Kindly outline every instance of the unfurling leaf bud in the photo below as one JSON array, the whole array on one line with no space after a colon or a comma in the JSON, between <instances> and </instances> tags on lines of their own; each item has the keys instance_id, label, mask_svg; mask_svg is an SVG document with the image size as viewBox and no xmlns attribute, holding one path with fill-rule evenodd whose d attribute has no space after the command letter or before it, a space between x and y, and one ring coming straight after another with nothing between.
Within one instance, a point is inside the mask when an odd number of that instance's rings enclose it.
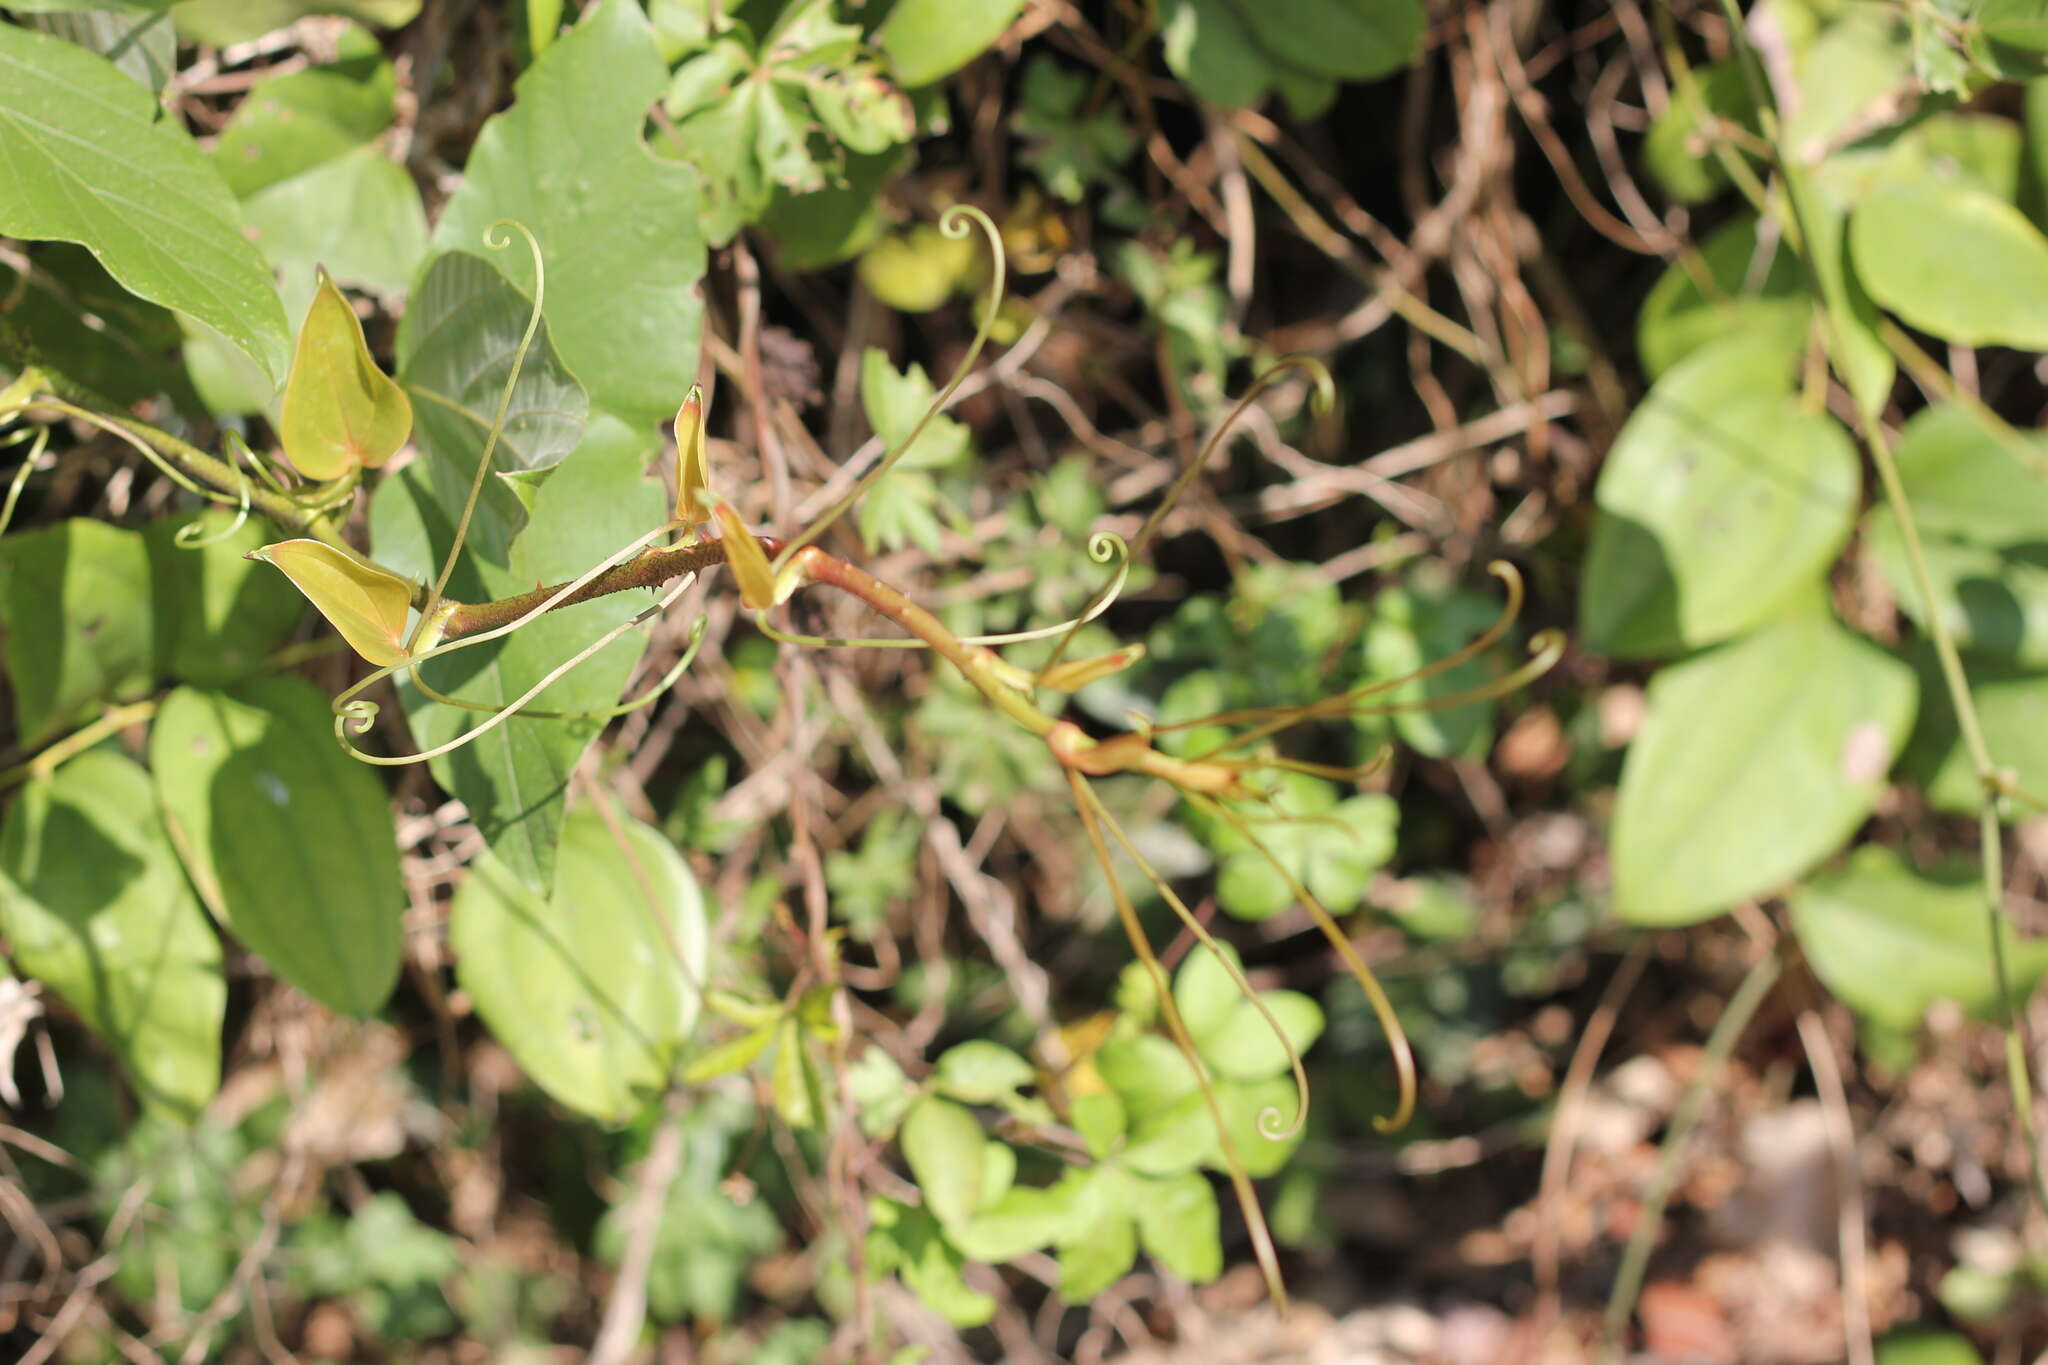
<instances>
[{"instance_id":1,"label":"unfurling leaf bud","mask_svg":"<svg viewBox=\"0 0 2048 1365\"><path fill-rule=\"evenodd\" d=\"M294 467L309 479L330 480L362 467L379 467L405 443L412 429L413 411L402 388L378 369L368 350L359 319L325 271L299 334L294 360L282 400L280 439Z\"/></svg>"},{"instance_id":2,"label":"unfurling leaf bud","mask_svg":"<svg viewBox=\"0 0 2048 1365\"><path fill-rule=\"evenodd\" d=\"M1144 644L1132 644L1106 655L1080 660L1064 661L1045 671L1037 681L1039 685L1053 690L1071 692L1130 667L1145 656Z\"/></svg>"},{"instance_id":3,"label":"unfurling leaf bud","mask_svg":"<svg viewBox=\"0 0 2048 1365\"><path fill-rule=\"evenodd\" d=\"M775 605L776 597L773 571L765 549L746 527L730 504L720 500L715 502L714 509L726 550L727 565L738 584L743 605L751 610L766 610Z\"/></svg>"},{"instance_id":4,"label":"unfurling leaf bud","mask_svg":"<svg viewBox=\"0 0 2048 1365\"><path fill-rule=\"evenodd\" d=\"M363 658L380 667L397 664L407 656L404 644L413 586L408 580L360 561L318 540L296 539L252 550L247 557L267 562L280 569Z\"/></svg>"},{"instance_id":5,"label":"unfurling leaf bud","mask_svg":"<svg viewBox=\"0 0 2048 1365\"><path fill-rule=\"evenodd\" d=\"M702 392L701 385L693 385L675 417L674 430L678 455L677 489L673 520L686 526L692 526L704 519L704 501L710 494Z\"/></svg>"}]
</instances>

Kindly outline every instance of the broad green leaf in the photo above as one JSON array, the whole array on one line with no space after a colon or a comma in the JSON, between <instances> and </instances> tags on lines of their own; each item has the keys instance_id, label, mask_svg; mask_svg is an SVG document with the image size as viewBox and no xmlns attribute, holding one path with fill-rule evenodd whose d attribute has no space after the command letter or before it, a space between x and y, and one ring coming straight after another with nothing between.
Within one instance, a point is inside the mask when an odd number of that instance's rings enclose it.
<instances>
[{"instance_id":1,"label":"broad green leaf","mask_svg":"<svg viewBox=\"0 0 2048 1365\"><path fill-rule=\"evenodd\" d=\"M1242 990L1218 957L1227 958L1231 966L1242 970L1239 954L1234 946L1220 941L1213 951L1207 944L1195 944L1175 975L1173 986L1174 1004L1186 1029L1199 1048L1204 1040L1220 1032L1233 1019L1235 1010L1243 1003Z\"/></svg>"},{"instance_id":2,"label":"broad green leaf","mask_svg":"<svg viewBox=\"0 0 2048 1365\"><path fill-rule=\"evenodd\" d=\"M1300 1104L1291 1076L1281 1076L1261 1081L1224 1081L1216 1085L1218 1104L1223 1113L1224 1124L1248 1173L1258 1179L1279 1173L1303 1141L1304 1132L1293 1124ZM1213 1138L1207 1164L1216 1171L1228 1169ZM1294 1126L1291 1136L1277 1139L1266 1136L1268 1129L1284 1130Z\"/></svg>"},{"instance_id":3,"label":"broad green leaf","mask_svg":"<svg viewBox=\"0 0 2048 1365\"><path fill-rule=\"evenodd\" d=\"M364 659L377 666L393 665L406 657L405 644L413 583L352 557L323 542L301 538L263 547L250 554L280 570Z\"/></svg>"},{"instance_id":4,"label":"broad green leaf","mask_svg":"<svg viewBox=\"0 0 2048 1365\"><path fill-rule=\"evenodd\" d=\"M1788 395L1776 360L1745 338L1733 338L1694 354L1661 379L1632 415L1610 453L1595 489L1597 511L1581 589L1580 620L1589 645L1624 657L1671 653L1725 639L1780 614L1789 601L1818 581L1847 540L1859 505L1859 466L1853 443L1831 418L1802 410Z\"/></svg>"},{"instance_id":5,"label":"broad green leaf","mask_svg":"<svg viewBox=\"0 0 2048 1365\"><path fill-rule=\"evenodd\" d=\"M2010 774L2020 788L2037 794L2048 792L2048 672L2022 668L1996 656L1966 653L1961 657L1981 728L1995 767ZM1921 701L1914 730L1902 760L1902 770L1920 783L1935 809L1970 815L1978 811L1982 791L1930 646L1922 645L1911 656L1920 678ZM2007 817L2016 821L2032 814L2032 804L2017 801Z\"/></svg>"},{"instance_id":6,"label":"broad green leaf","mask_svg":"<svg viewBox=\"0 0 2048 1365\"><path fill-rule=\"evenodd\" d=\"M151 733L151 762L168 829L206 903L247 946L264 957L280 977L338 1012L363 1016L381 1007L397 980L403 947L402 916L407 905L386 793L372 770L348 757L334 742L332 713L324 695L297 678L279 676L249 681L229 690L176 689L161 705Z\"/></svg>"},{"instance_id":7,"label":"broad green leaf","mask_svg":"<svg viewBox=\"0 0 2048 1365\"><path fill-rule=\"evenodd\" d=\"M1992 42L2034 53L2048 53L2048 7L2039 0L1982 0L1975 8L1976 26L1983 35Z\"/></svg>"},{"instance_id":8,"label":"broad green leaf","mask_svg":"<svg viewBox=\"0 0 2048 1365\"><path fill-rule=\"evenodd\" d=\"M234 198L211 164L172 119L163 119L152 96L105 59L62 40L0 23L0 181L10 188L0 200L0 234L29 239L74 241L87 246L115 278L134 293L204 321L225 335L277 380L284 374L290 343L281 306L259 252L241 234Z\"/></svg>"},{"instance_id":9,"label":"broad green leaf","mask_svg":"<svg viewBox=\"0 0 2048 1365\"><path fill-rule=\"evenodd\" d=\"M1112 1089L1083 1093L1074 1098L1071 1107L1072 1122L1090 1156L1100 1161L1108 1158L1126 1133L1127 1113L1121 1100Z\"/></svg>"},{"instance_id":10,"label":"broad green leaf","mask_svg":"<svg viewBox=\"0 0 2048 1365\"><path fill-rule=\"evenodd\" d=\"M1167 1110L1195 1093L1198 1084L1193 1069L1172 1041L1155 1031L1109 1041L1095 1055L1095 1066L1102 1079L1122 1096L1134 1121ZM1184 964L1183 975L1190 968Z\"/></svg>"},{"instance_id":11,"label":"broad green leaf","mask_svg":"<svg viewBox=\"0 0 2048 1365\"><path fill-rule=\"evenodd\" d=\"M994 1314L997 1306L993 1297L970 1288L962 1277L964 1258L942 1230L936 1219L924 1209L893 1206L894 1223L884 1227L879 1218L869 1234L867 1248L870 1262L881 1274L893 1270L922 1302L959 1328L985 1324Z\"/></svg>"},{"instance_id":12,"label":"broad green leaf","mask_svg":"<svg viewBox=\"0 0 2048 1365\"><path fill-rule=\"evenodd\" d=\"M23 789L0 830L0 927L8 935L15 967L57 993L118 1055L145 1107L189 1122L219 1087L222 1018L227 1000L219 945L165 835L148 774L134 761L105 748L79 755L48 778L35 778Z\"/></svg>"},{"instance_id":13,"label":"broad green leaf","mask_svg":"<svg viewBox=\"0 0 2048 1365\"><path fill-rule=\"evenodd\" d=\"M1032 1083L1036 1077L1032 1065L1014 1051L988 1040L976 1039L956 1045L940 1056L934 1071L934 1083L941 1093L970 1104L987 1104Z\"/></svg>"},{"instance_id":14,"label":"broad green leaf","mask_svg":"<svg viewBox=\"0 0 2048 1365\"><path fill-rule=\"evenodd\" d=\"M1744 898L1771 893L1830 855L1869 814L1911 722L1917 688L1910 668L1828 619L1807 617L1781 623L1658 673L1649 687L1649 715L1627 754L1610 837L1615 912L1632 924L1681 925L1709 918Z\"/></svg>"},{"instance_id":15,"label":"broad green leaf","mask_svg":"<svg viewBox=\"0 0 2048 1365\"><path fill-rule=\"evenodd\" d=\"M668 1081L680 1048L696 1022L708 931L702 895L684 860L657 832L627 817L582 810L565 822L559 847L563 877L552 900L539 898L493 854L480 857L457 893L448 929L459 985L472 996L484 1021L538 1085L563 1105L607 1122L622 1123Z\"/></svg>"},{"instance_id":16,"label":"broad green leaf","mask_svg":"<svg viewBox=\"0 0 2048 1365\"><path fill-rule=\"evenodd\" d=\"M29 17L25 26L61 37L111 60L120 70L155 95L160 95L177 66L175 29L159 5L119 6L77 0L58 7L73 12Z\"/></svg>"},{"instance_id":17,"label":"broad green leaf","mask_svg":"<svg viewBox=\"0 0 2048 1365\"><path fill-rule=\"evenodd\" d=\"M1408 65L1418 52L1424 21L1423 7L1414 0L1299 0L1283 10L1242 0L1171 0L1162 7L1161 27L1168 67L1204 97L1220 104L1250 105L1269 89L1278 88L1301 116L1328 97L1320 83L1339 80L1366 80L1388 75Z\"/></svg>"},{"instance_id":18,"label":"broad green leaf","mask_svg":"<svg viewBox=\"0 0 2048 1365\"><path fill-rule=\"evenodd\" d=\"M906 87L923 86L944 78L967 64L996 41L1023 10L1025 0L899 0L874 36L899 81Z\"/></svg>"},{"instance_id":19,"label":"broad green leaf","mask_svg":"<svg viewBox=\"0 0 2048 1365\"><path fill-rule=\"evenodd\" d=\"M406 442L412 428L412 407L401 387L379 369L369 353L359 319L332 280L323 275L300 332L291 373L284 392L279 435L286 453L301 474L317 481L331 480L356 469L379 467Z\"/></svg>"},{"instance_id":20,"label":"broad green leaf","mask_svg":"<svg viewBox=\"0 0 2048 1365\"><path fill-rule=\"evenodd\" d=\"M862 1132L870 1138L880 1138L892 1133L918 1092L898 1064L881 1046L869 1045L844 1075L844 1084L859 1109L859 1121Z\"/></svg>"},{"instance_id":21,"label":"broad green leaf","mask_svg":"<svg viewBox=\"0 0 2048 1365\"><path fill-rule=\"evenodd\" d=\"M1193 1171L1168 1178L1143 1182L1134 1208L1142 1248L1169 1271L1191 1282L1206 1283L1215 1279L1222 1271L1219 1213L1214 1192L1207 1178Z\"/></svg>"},{"instance_id":22,"label":"broad green leaf","mask_svg":"<svg viewBox=\"0 0 2048 1365\"><path fill-rule=\"evenodd\" d=\"M311 299L316 271L321 269L344 284L386 294L403 293L427 251L427 226L418 188L407 171L376 148L366 146L252 195L243 203L252 236L281 275L288 316L299 320Z\"/></svg>"},{"instance_id":23,"label":"broad green leaf","mask_svg":"<svg viewBox=\"0 0 2048 1365\"><path fill-rule=\"evenodd\" d=\"M965 1225L982 1203L984 1173L983 1149L988 1140L977 1118L961 1104L928 1095L912 1104L904 1118L899 1137L903 1154L933 1216L946 1226Z\"/></svg>"},{"instance_id":24,"label":"broad green leaf","mask_svg":"<svg viewBox=\"0 0 2048 1365\"><path fill-rule=\"evenodd\" d=\"M436 256L411 298L396 341L401 381L415 400L416 442L425 456L435 512L452 528L465 501L530 317L531 303L488 263L464 252ZM541 323L519 368L491 465L494 473L552 469L584 439L589 403L584 390L557 357L546 322ZM495 563L505 562L512 538L528 517L518 497L501 479L487 479L467 544Z\"/></svg>"},{"instance_id":25,"label":"broad green leaf","mask_svg":"<svg viewBox=\"0 0 2048 1365\"><path fill-rule=\"evenodd\" d=\"M147 692L157 651L149 555L142 535L84 517L0 538L0 616L6 623L6 662L14 694L15 730L24 744L37 744L84 717L94 702L132 700Z\"/></svg>"},{"instance_id":26,"label":"broad green leaf","mask_svg":"<svg viewBox=\"0 0 2048 1365\"><path fill-rule=\"evenodd\" d=\"M519 80L516 105L486 124L468 160L462 185L443 211L434 239L438 248L480 252L491 223L508 217L524 224L539 240L547 271L546 315L566 368L580 378L596 405L640 426L664 420L696 375L701 305L695 289L707 263L696 174L650 153L641 137L646 114L668 80L647 18L632 0L604 0L541 56ZM522 242L490 255L491 263L529 295L533 288L532 262Z\"/></svg>"},{"instance_id":27,"label":"broad green leaf","mask_svg":"<svg viewBox=\"0 0 2048 1365\"><path fill-rule=\"evenodd\" d=\"M1793 215L1802 237L1804 253L1820 289L1831 361L1863 414L1879 413L1889 396L1896 374L1896 361L1878 333L1881 317L1862 273L1863 260L1851 250L1851 236L1846 220L1848 205L1835 190L1803 170L1789 169L1783 177Z\"/></svg>"},{"instance_id":28,"label":"broad green leaf","mask_svg":"<svg viewBox=\"0 0 2048 1365\"><path fill-rule=\"evenodd\" d=\"M259 669L268 653L284 643L304 615L304 600L283 577L246 556L262 546L266 524L253 516L231 532L235 512L214 506L193 516L178 516L154 523L144 532L152 568L157 670L161 674L204 684L224 683ZM197 545L179 546L175 538L185 527L196 527Z\"/></svg>"},{"instance_id":29,"label":"broad green leaf","mask_svg":"<svg viewBox=\"0 0 2048 1365\"><path fill-rule=\"evenodd\" d=\"M468 553L449 584L457 601L488 600L571 578L664 520L668 504L660 483L645 477L653 440L608 418L592 423L588 438L537 493L532 518L505 565ZM461 800L504 867L543 895L554 886L554 853L569 775L603 723L518 717L430 765L437 782ZM539 617L505 639L446 656L423 667L427 683L443 693L494 707L509 703L604 632L645 609L645 599L616 594ZM414 465L382 484L371 504L371 539L381 562L423 575L435 573L450 536L449 513L433 504ZM630 632L543 692L533 708L571 714L615 705L645 646L644 636ZM433 747L455 738L486 718L480 713L440 706L405 684L400 693L420 747Z\"/></svg>"},{"instance_id":30,"label":"broad green leaf","mask_svg":"<svg viewBox=\"0 0 2048 1365\"><path fill-rule=\"evenodd\" d=\"M372 35L351 25L337 40L335 62L258 81L237 105L214 145L213 160L233 192L243 197L299 175L369 143L393 121L396 73ZM357 228L381 226L358 220Z\"/></svg>"},{"instance_id":31,"label":"broad green leaf","mask_svg":"<svg viewBox=\"0 0 2048 1365\"><path fill-rule=\"evenodd\" d=\"M1744 216L1721 226L1701 244L1697 263L1674 262L1652 288L1637 317L1637 350L1649 376L1658 378L1688 356L1714 342L1738 334L1750 337L1757 351L1787 357L1787 367L1804 345L1814 310L1798 258L1785 243L1759 241L1756 217ZM1703 271L1710 290L1698 276Z\"/></svg>"},{"instance_id":32,"label":"broad green leaf","mask_svg":"<svg viewBox=\"0 0 2048 1365\"><path fill-rule=\"evenodd\" d=\"M1963 407L1939 406L1919 412L1903 429L1895 455L1903 487L1920 531L1940 617L1960 645L2037 666L2048 664L2048 563L2043 563L2044 526L2048 526L2048 441L2034 433L2016 433L1990 426ZM1896 518L1888 506L1873 509L1867 524L1867 540L1900 606L1925 629L1929 609L1912 574Z\"/></svg>"},{"instance_id":33,"label":"broad green leaf","mask_svg":"<svg viewBox=\"0 0 2048 1365\"><path fill-rule=\"evenodd\" d=\"M1998 345L2028 350L2048 349L2048 241L2014 206L1970 186L1925 184L1889 187L1860 203L1851 219L1850 242L1857 270L1875 300L1913 326L1952 342L1973 346Z\"/></svg>"},{"instance_id":34,"label":"broad green leaf","mask_svg":"<svg viewBox=\"0 0 2048 1365\"><path fill-rule=\"evenodd\" d=\"M1787 158L1805 167L1818 163L1834 146L1853 138L1877 101L1895 96L1910 85L1912 61L1903 15L1877 7L1845 6L1834 12L1810 43L1800 44L1794 58L1799 96L1782 111L1781 143Z\"/></svg>"},{"instance_id":35,"label":"broad green leaf","mask_svg":"<svg viewBox=\"0 0 2048 1365\"><path fill-rule=\"evenodd\" d=\"M1841 866L1811 878L1791 895L1788 904L1801 949L1817 975L1838 997L1872 1019L1900 1029L1917 1028L1928 1006L1940 999L1959 1003L1979 1018L1992 1016L2000 1006L1982 876L1975 867L1958 865L1933 877L1911 870L1893 849L1866 845ZM2007 923L2001 931L2015 994L2024 999L2048 967L2048 939L2015 940Z\"/></svg>"},{"instance_id":36,"label":"broad green leaf","mask_svg":"<svg viewBox=\"0 0 2048 1365\"><path fill-rule=\"evenodd\" d=\"M310 15L340 14L364 24L384 28L401 28L419 14L423 0L184 0L174 6L173 15L182 36L218 47L246 42L287 27Z\"/></svg>"}]
</instances>

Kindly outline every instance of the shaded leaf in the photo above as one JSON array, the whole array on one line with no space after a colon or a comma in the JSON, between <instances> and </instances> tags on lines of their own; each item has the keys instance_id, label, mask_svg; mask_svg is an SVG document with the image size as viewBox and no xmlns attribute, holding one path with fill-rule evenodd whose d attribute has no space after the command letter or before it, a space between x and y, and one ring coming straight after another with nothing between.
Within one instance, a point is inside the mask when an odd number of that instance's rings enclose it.
<instances>
[{"instance_id":1,"label":"shaded leaf","mask_svg":"<svg viewBox=\"0 0 2048 1365\"><path fill-rule=\"evenodd\" d=\"M898 79L907 87L927 85L955 72L994 43L1023 10L1025 0L899 0L874 36Z\"/></svg>"},{"instance_id":2,"label":"shaded leaf","mask_svg":"<svg viewBox=\"0 0 2048 1365\"><path fill-rule=\"evenodd\" d=\"M332 714L325 696L300 679L281 676L254 680L227 691L179 687L160 706L151 734L151 762L167 826L206 902L246 945L266 959L280 977L338 1012L363 1016L381 1007L397 981L403 946L402 917L407 905L386 794L372 770L348 757L334 741Z\"/></svg>"},{"instance_id":3,"label":"shaded leaf","mask_svg":"<svg viewBox=\"0 0 2048 1365\"><path fill-rule=\"evenodd\" d=\"M1753 337L1755 349L1767 354L1793 357L1803 347L1814 309L1798 258L1784 242L1760 240L1755 216L1746 216L1722 225L1701 244L1699 264L1714 287L1709 291L1683 261L1669 265L1645 299L1637 320L1637 349L1647 373L1656 379L1692 353L1736 332Z\"/></svg>"},{"instance_id":4,"label":"shaded leaf","mask_svg":"<svg viewBox=\"0 0 2048 1365\"><path fill-rule=\"evenodd\" d=\"M213 159L231 190L244 197L322 165L370 142L390 124L394 113L395 71L373 36L351 25L338 37L334 62L262 79L239 101L213 147Z\"/></svg>"},{"instance_id":5,"label":"shaded leaf","mask_svg":"<svg viewBox=\"0 0 2048 1365\"><path fill-rule=\"evenodd\" d=\"M418 188L407 171L376 148L364 147L250 196L243 205L252 236L281 274L287 313L301 319L311 297L316 267L352 286L394 295L405 290L427 250L427 224Z\"/></svg>"},{"instance_id":6,"label":"shaded leaf","mask_svg":"<svg viewBox=\"0 0 2048 1365\"><path fill-rule=\"evenodd\" d=\"M15 967L54 990L116 1052L146 1107L189 1122L212 1097L219 1084L222 1017L226 1001L220 947L164 833L148 775L137 763L109 749L83 753L48 778L35 778L24 788L0 830L0 922L9 939Z\"/></svg>"},{"instance_id":7,"label":"shaded leaf","mask_svg":"<svg viewBox=\"0 0 2048 1365\"><path fill-rule=\"evenodd\" d=\"M16 730L25 744L37 744L79 719L95 702L131 700L147 692L157 651L148 550L141 534L80 517L0 539L0 615L6 622L6 661L14 695Z\"/></svg>"},{"instance_id":8,"label":"shaded leaf","mask_svg":"<svg viewBox=\"0 0 2048 1365\"><path fill-rule=\"evenodd\" d=\"M178 516L154 523L144 533L152 571L158 673L207 684L225 682L257 670L271 651L284 643L304 615L305 600L284 577L246 556L260 547L267 531L256 517L229 533L235 512L212 506L192 516ZM197 545L179 546L175 538L184 528L196 526Z\"/></svg>"}]
</instances>

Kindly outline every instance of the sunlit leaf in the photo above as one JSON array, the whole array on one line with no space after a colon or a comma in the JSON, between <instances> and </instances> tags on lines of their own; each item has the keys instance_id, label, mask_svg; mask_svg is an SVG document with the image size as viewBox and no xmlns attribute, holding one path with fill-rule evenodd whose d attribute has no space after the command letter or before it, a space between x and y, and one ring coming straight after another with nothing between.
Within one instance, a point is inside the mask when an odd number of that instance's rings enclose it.
<instances>
[{"instance_id":1,"label":"sunlit leaf","mask_svg":"<svg viewBox=\"0 0 2048 1365\"><path fill-rule=\"evenodd\" d=\"M406 442L412 427L412 407L403 390L377 367L368 350L359 318L324 271L301 331L283 399L280 437L288 457L303 476L317 480L333 479L353 469L379 467Z\"/></svg>"},{"instance_id":2,"label":"sunlit leaf","mask_svg":"<svg viewBox=\"0 0 2048 1365\"><path fill-rule=\"evenodd\" d=\"M299 539L266 546L250 553L282 571L360 655L374 665L386 666L405 658L405 642L413 583L366 563L318 540Z\"/></svg>"}]
</instances>

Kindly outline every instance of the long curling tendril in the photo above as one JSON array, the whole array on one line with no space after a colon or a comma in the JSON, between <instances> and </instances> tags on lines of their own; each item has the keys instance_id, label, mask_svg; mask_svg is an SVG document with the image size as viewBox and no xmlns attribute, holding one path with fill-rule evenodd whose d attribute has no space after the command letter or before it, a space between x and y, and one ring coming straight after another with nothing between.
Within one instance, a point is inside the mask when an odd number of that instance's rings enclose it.
<instances>
[{"instance_id":1,"label":"long curling tendril","mask_svg":"<svg viewBox=\"0 0 2048 1365\"><path fill-rule=\"evenodd\" d=\"M506 250L512 241L501 229L509 227L524 238L532 258L535 274L535 289L527 323L517 347L447 554L421 609L419 621L407 643L409 651L415 648L430 628L461 553L508 414L511 401L543 314L545 290L545 261L536 237L526 226L512 219L499 219L487 226L482 238L490 250Z\"/></svg>"},{"instance_id":2,"label":"long curling tendril","mask_svg":"<svg viewBox=\"0 0 2048 1365\"><path fill-rule=\"evenodd\" d=\"M1334 408L1334 381L1324 361L1303 352L1283 355L1262 371L1204 442L1195 456L1182 470L1128 548L1126 561L1143 552L1187 489L1206 466L1217 447L1248 410L1254 401L1291 369L1306 372L1313 382L1311 409L1319 417ZM1102 589L1043 662L1034 678L1034 686L1041 685L1046 674L1062 660L1081 624L1093 619L1112 602L1122 587L1122 578Z\"/></svg>"},{"instance_id":3,"label":"long curling tendril","mask_svg":"<svg viewBox=\"0 0 2048 1365\"><path fill-rule=\"evenodd\" d=\"M799 550L811 544L852 507L912 448L931 421L945 409L986 345L998 315L1006 287L1006 257L1000 229L984 211L972 205L955 204L939 216L939 231L954 240L967 236L970 223L982 232L990 248L993 263L989 291L975 337L944 388L938 393L904 439L884 456L841 498L783 547L771 565L778 577Z\"/></svg>"},{"instance_id":4,"label":"long curling tendril","mask_svg":"<svg viewBox=\"0 0 2048 1365\"><path fill-rule=\"evenodd\" d=\"M1302 1058L1283 1027L1249 982L1239 965L1199 920L1149 860L1145 858L1108 810L1091 785L1082 786L1098 820L1200 944L1225 971L1243 997L1263 1019L1285 1053L1294 1078L1298 1109L1291 1123L1272 1105L1260 1109L1256 1121L1259 1132L1270 1141L1282 1141L1300 1132L1306 1124L1310 1103L1310 1090Z\"/></svg>"},{"instance_id":5,"label":"long curling tendril","mask_svg":"<svg viewBox=\"0 0 2048 1365\"><path fill-rule=\"evenodd\" d=\"M609 707L596 710L566 712L526 709L519 714L531 720L588 721L604 722L621 717L652 703L676 683L694 662L707 632L708 618L700 615L692 626L686 647L675 663L638 696ZM471 701L441 693L426 682L419 670L412 673L412 685L431 701L456 708L485 713L498 711L497 705ZM679 586L685 590L696 577L688 574Z\"/></svg>"},{"instance_id":6,"label":"long curling tendril","mask_svg":"<svg viewBox=\"0 0 2048 1365\"><path fill-rule=\"evenodd\" d=\"M1244 1218L1269 1295L1278 1311L1285 1312L1288 1300L1270 1230L1203 1063L1173 997L1170 980L1151 945L1135 909L1115 873L1088 784L1080 772L1069 768L1067 774L1074 801L1097 861L1103 869L1121 923L1134 953L1151 978L1163 1020L1178 1050L1188 1062L1213 1125L1238 1204Z\"/></svg>"},{"instance_id":7,"label":"long curling tendril","mask_svg":"<svg viewBox=\"0 0 2048 1365\"><path fill-rule=\"evenodd\" d=\"M205 532L203 522L196 517L179 528L173 535L173 545L183 549L199 549L225 541L236 534L247 523L251 509L251 480L231 445L228 464L237 484L238 502L235 515L228 525L211 533Z\"/></svg>"},{"instance_id":8,"label":"long curling tendril","mask_svg":"<svg viewBox=\"0 0 2048 1365\"><path fill-rule=\"evenodd\" d=\"M1382 1133L1399 1132L1412 1118L1416 1105L1418 1087L1416 1066L1411 1045L1395 1009L1375 975L1345 935L1333 916L1252 828L1250 821L1223 803L1199 793L1189 792L1183 794L1195 807L1227 823L1254 848L1287 885L1292 895L1301 903L1362 988L1387 1037L1397 1071L1398 1099L1394 1114L1374 1117L1373 1124Z\"/></svg>"}]
</instances>

